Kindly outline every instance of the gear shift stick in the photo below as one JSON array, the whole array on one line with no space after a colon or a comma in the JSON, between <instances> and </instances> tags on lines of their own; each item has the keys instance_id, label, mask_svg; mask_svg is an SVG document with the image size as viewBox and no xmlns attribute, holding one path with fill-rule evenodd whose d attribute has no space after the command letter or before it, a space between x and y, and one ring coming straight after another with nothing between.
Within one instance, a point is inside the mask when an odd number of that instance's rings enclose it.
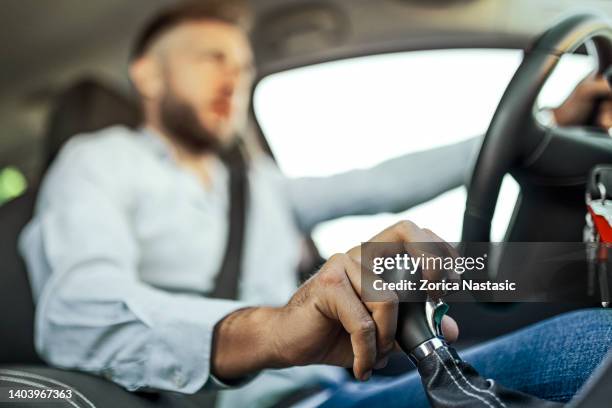
<instances>
[{"instance_id":1,"label":"gear shift stick","mask_svg":"<svg viewBox=\"0 0 612 408\"><path fill-rule=\"evenodd\" d=\"M561 404L549 401L545 401L524 393L506 388L494 381L485 379L472 367L461 359L454 350L445 343L441 330L441 322L449 307L444 302L428 300L424 302L402 302L399 307L397 332L396 339L401 347L409 356L416 366L429 401L433 408L468 408L477 407L500 408L560 408Z\"/></svg>"},{"instance_id":2,"label":"gear shift stick","mask_svg":"<svg viewBox=\"0 0 612 408\"><path fill-rule=\"evenodd\" d=\"M448 305L441 301L435 302L428 299L425 303L415 302L402 302L399 307L398 320L397 341L401 348L412 359L415 364L430 354L436 349L445 345L441 329L441 322L448 309Z\"/></svg>"}]
</instances>

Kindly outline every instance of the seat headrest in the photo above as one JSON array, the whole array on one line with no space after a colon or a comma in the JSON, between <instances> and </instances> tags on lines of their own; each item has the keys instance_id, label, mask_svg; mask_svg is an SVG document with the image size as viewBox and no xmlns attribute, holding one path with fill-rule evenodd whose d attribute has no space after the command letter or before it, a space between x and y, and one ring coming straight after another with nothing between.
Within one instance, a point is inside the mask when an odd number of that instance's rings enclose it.
<instances>
[{"instance_id":1,"label":"seat headrest","mask_svg":"<svg viewBox=\"0 0 612 408\"><path fill-rule=\"evenodd\" d=\"M66 141L76 134L90 132L114 125L123 125L134 128L141 124L141 116L138 104L113 87L95 78L86 77L75 82L59 94L50 112L47 125L47 133L45 139L46 144L43 171L48 167Z\"/></svg>"}]
</instances>

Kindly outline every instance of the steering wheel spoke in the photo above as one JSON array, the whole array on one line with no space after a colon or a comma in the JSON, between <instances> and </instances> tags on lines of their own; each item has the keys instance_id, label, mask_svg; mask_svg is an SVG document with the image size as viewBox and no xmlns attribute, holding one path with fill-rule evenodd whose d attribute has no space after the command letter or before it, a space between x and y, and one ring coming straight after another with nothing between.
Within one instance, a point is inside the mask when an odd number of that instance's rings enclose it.
<instances>
[{"instance_id":1,"label":"steering wheel spoke","mask_svg":"<svg viewBox=\"0 0 612 408\"><path fill-rule=\"evenodd\" d=\"M595 165L603 163L612 163L612 138L606 133L591 129L580 127L570 127L566 128L554 127L547 130L545 139L525 161L519 170L535 184L554 186L572 186L585 184L589 172Z\"/></svg>"}]
</instances>

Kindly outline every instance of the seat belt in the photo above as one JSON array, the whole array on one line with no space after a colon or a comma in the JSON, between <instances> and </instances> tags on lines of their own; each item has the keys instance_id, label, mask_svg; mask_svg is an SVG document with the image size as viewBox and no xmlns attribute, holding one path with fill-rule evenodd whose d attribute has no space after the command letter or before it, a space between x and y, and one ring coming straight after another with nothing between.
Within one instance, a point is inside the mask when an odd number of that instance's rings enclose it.
<instances>
[{"instance_id":1,"label":"seat belt","mask_svg":"<svg viewBox=\"0 0 612 408\"><path fill-rule=\"evenodd\" d=\"M242 260L247 208L248 190L248 178L246 154L238 141L234 146L219 156L228 169L229 173L229 206L228 217L229 229L226 248L223 260L217 276L213 290L207 297L234 300L238 299L238 290ZM215 407L219 391L211 390L204 391L181 397L195 406L206 407Z\"/></svg>"},{"instance_id":2,"label":"seat belt","mask_svg":"<svg viewBox=\"0 0 612 408\"><path fill-rule=\"evenodd\" d=\"M214 298L225 299L238 299L238 286L240 279L240 271L242 263L244 240L247 212L248 190L248 180L246 155L241 144L237 142L232 148L222 154L221 158L229 170L229 209L228 214L229 230L224 258L216 278L215 286L210 296Z\"/></svg>"}]
</instances>

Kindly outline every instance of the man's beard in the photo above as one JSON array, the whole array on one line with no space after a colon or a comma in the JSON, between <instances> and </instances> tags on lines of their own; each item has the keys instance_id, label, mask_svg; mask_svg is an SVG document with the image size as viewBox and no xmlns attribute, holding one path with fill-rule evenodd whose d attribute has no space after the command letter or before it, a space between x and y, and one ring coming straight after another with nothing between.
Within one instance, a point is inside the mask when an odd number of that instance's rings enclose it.
<instances>
[{"instance_id":1,"label":"man's beard","mask_svg":"<svg viewBox=\"0 0 612 408\"><path fill-rule=\"evenodd\" d=\"M223 147L220 141L219 137L202 125L198 117L194 108L171 92L167 92L162 98L160 108L160 117L161 123L165 131L169 133L167 136L172 138L184 148L194 153L200 153L220 151Z\"/></svg>"}]
</instances>

